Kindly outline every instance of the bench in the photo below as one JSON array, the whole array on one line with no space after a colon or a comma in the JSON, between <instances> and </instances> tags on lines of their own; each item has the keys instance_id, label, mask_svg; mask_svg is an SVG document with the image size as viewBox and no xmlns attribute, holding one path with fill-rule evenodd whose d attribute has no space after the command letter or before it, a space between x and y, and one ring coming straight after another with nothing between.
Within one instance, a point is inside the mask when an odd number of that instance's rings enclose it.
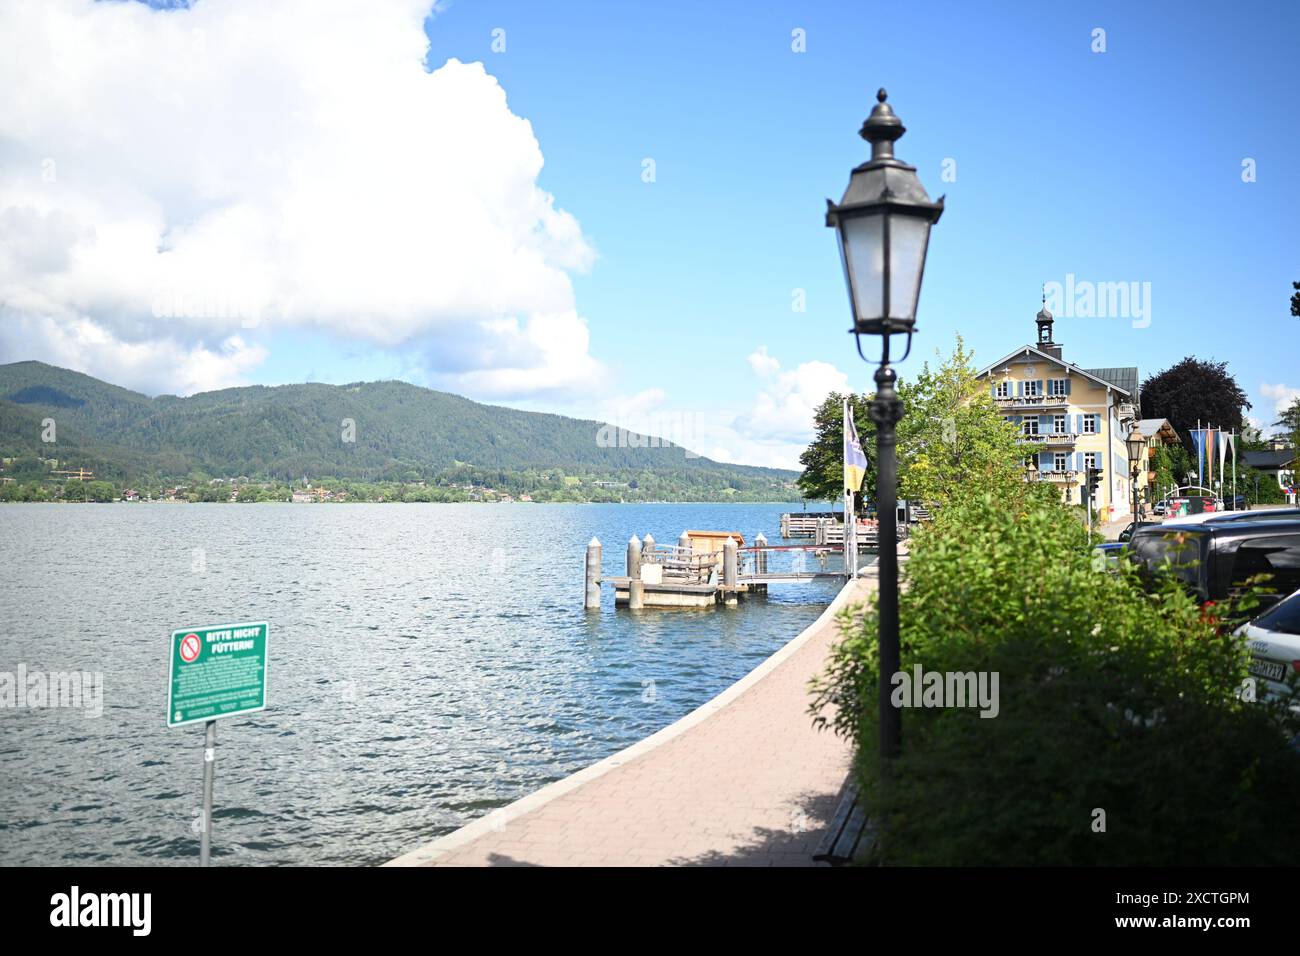
<instances>
[{"instance_id":1,"label":"bench","mask_svg":"<svg viewBox=\"0 0 1300 956\"><path fill-rule=\"evenodd\" d=\"M867 817L865 802L860 798L855 781L851 774L841 789L836 810L813 857L814 861L823 862L838 866L852 862L859 854L866 851L874 841L874 836Z\"/></svg>"}]
</instances>

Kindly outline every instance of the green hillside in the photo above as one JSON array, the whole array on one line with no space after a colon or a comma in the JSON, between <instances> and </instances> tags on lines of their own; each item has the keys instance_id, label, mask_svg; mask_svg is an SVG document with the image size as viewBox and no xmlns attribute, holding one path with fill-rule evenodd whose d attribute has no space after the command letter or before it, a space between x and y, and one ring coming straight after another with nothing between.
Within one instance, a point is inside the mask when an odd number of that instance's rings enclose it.
<instances>
[{"instance_id":1,"label":"green hillside","mask_svg":"<svg viewBox=\"0 0 1300 956\"><path fill-rule=\"evenodd\" d=\"M215 477L247 476L291 481L304 475L413 482L448 472L521 472L542 469L626 477L643 474L693 485L753 491L762 485L778 489L795 478L789 471L721 464L674 447L600 447L596 439L602 423L481 404L462 397L394 381L345 385L304 384L233 388L185 397L142 395L76 372L30 361L0 366L0 453L5 457L52 457L114 477L200 473ZM53 447L40 441L40 421L54 418L59 438ZM343 420L355 422L355 441L343 440Z\"/></svg>"}]
</instances>

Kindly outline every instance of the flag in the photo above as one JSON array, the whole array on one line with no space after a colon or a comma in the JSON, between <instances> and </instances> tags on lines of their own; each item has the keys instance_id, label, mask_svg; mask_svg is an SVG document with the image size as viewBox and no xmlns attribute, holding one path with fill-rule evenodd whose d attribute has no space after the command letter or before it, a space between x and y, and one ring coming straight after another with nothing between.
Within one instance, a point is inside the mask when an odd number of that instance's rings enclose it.
<instances>
[{"instance_id":1,"label":"flag","mask_svg":"<svg viewBox=\"0 0 1300 956\"><path fill-rule=\"evenodd\" d=\"M1189 430L1191 437L1196 457L1197 467L1198 481L1205 481L1205 469L1204 465L1206 438L1206 430L1198 428Z\"/></svg>"},{"instance_id":2,"label":"flag","mask_svg":"<svg viewBox=\"0 0 1300 956\"><path fill-rule=\"evenodd\" d=\"M845 400L843 404L844 425L843 430L844 474L844 486L846 491L857 492L861 489L867 468L867 459L861 445L851 411L850 400Z\"/></svg>"}]
</instances>

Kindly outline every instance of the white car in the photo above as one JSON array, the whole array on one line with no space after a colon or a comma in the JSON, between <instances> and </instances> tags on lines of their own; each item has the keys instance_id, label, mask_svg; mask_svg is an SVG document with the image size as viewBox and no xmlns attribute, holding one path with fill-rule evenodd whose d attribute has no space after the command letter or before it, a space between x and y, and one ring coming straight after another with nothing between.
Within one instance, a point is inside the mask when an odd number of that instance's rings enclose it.
<instances>
[{"instance_id":1,"label":"white car","mask_svg":"<svg viewBox=\"0 0 1300 956\"><path fill-rule=\"evenodd\" d=\"M1293 674L1292 682L1300 696L1300 591L1297 591L1238 629L1237 634L1245 638L1251 655L1250 674L1264 683L1264 694L1289 698L1293 694L1286 681L1287 674ZM1295 706L1300 707L1300 698Z\"/></svg>"}]
</instances>

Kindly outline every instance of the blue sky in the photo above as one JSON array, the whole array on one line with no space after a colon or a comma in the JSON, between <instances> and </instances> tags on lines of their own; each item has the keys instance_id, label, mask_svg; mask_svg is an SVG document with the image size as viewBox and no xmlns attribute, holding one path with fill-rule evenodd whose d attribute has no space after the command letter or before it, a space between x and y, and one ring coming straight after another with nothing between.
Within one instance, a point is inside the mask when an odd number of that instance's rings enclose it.
<instances>
[{"instance_id":1,"label":"blue sky","mask_svg":"<svg viewBox=\"0 0 1300 956\"><path fill-rule=\"evenodd\" d=\"M453 2L425 21L430 71L452 60L481 63L504 91L510 113L528 121L544 161L535 183L575 220L595 257L566 273L601 377L560 388L473 388L474 377L455 380L473 397L594 418L617 407L691 419L699 450L745 461L794 464L801 412L841 378L863 390L872 372L852 352L846 297L833 235L823 224L824 199L841 195L851 168L868 154L856 132L882 84L908 129L897 154L914 164L932 196L946 194L946 212L932 235L915 350L903 376L960 334L986 363L1030 340L1043 282L1149 282L1149 325L1122 318L1059 318L1055 331L1068 359L1085 366L1137 365L1144 377L1188 355L1226 361L1254 403L1253 417L1271 423L1277 402L1300 392L1296 319L1287 313L1292 280L1300 280L1295 214L1300 193L1294 49L1300 6L1291 2L1189 3L723 3ZM268 384L400 377L448 388L411 344L355 339L336 328L270 327L246 333L263 351L241 368L241 380ZM806 52L791 50L795 29L805 31ZM1254 159L1256 181L1242 182L1245 159ZM806 312L791 309L795 290L805 290ZM1096 28L1105 30L1105 52L1093 52ZM654 160L654 182L642 181L645 159ZM441 228L433 215L421 225L430 236ZM941 181L946 160L956 181ZM346 80L348 62L331 65Z\"/></svg>"},{"instance_id":2,"label":"blue sky","mask_svg":"<svg viewBox=\"0 0 1300 956\"><path fill-rule=\"evenodd\" d=\"M1151 324L1141 329L1125 318L1061 319L1055 326L1068 358L1087 367L1137 365L1145 377L1188 355L1226 361L1253 399L1255 417L1271 422L1274 403L1260 392L1264 383L1300 387L1299 320L1289 316L1290 281L1299 279L1300 127L1295 121L1294 43L1300 7L1288 2L1233 5L1098 3L1074 4L862 3L744 4L477 3L460 0L429 22L430 63L481 59L506 90L512 111L531 121L547 161L539 183L577 218L600 254L596 264L576 285L580 308L592 326L594 352L613 366L625 393L713 378L706 395L718 401L754 388L745 356L761 344L787 368L815 359L837 364L861 390L870 377L852 353L843 280L831 231L823 226L824 197L838 198L867 146L855 134L883 84L908 129L897 153L915 166L932 196L947 193L946 211L932 237L914 356L928 357L961 335L988 363L1032 338L1041 284L1075 274L1079 280L1151 282ZM806 289L807 312L792 312L792 289ZM641 161L655 159L656 182L641 182ZM791 51L794 28L806 30L806 53ZM956 182L941 182L942 162L956 159ZM1256 159L1256 182L1241 181L1245 157ZM491 52L492 30L505 29L505 52ZM1105 29L1106 52L1091 52L1096 27Z\"/></svg>"}]
</instances>

